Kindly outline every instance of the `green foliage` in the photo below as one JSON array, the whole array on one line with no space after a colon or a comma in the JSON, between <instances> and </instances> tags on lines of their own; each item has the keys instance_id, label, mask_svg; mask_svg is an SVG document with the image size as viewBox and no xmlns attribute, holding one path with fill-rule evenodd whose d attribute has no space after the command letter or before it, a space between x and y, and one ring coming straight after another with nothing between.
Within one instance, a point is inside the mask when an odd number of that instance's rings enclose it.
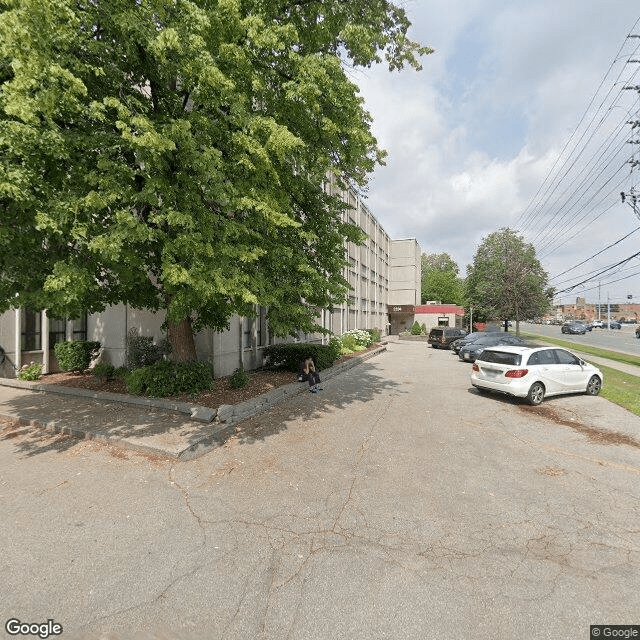
<instances>
[{"instance_id":1,"label":"green foliage","mask_svg":"<svg viewBox=\"0 0 640 640\"><path fill-rule=\"evenodd\" d=\"M420 324L416 321L415 321L411 329L411 335L421 335L423 334L423 330Z\"/></svg>"},{"instance_id":2,"label":"green foliage","mask_svg":"<svg viewBox=\"0 0 640 640\"><path fill-rule=\"evenodd\" d=\"M131 334L127 336L127 367L130 369L135 369L151 365L158 361L163 360L165 355L171 354L171 345L167 339L162 339L156 344L151 336L139 336L136 334Z\"/></svg>"},{"instance_id":3,"label":"green foliage","mask_svg":"<svg viewBox=\"0 0 640 640\"><path fill-rule=\"evenodd\" d=\"M174 362L163 360L148 366L136 369L125 374L124 379L129 393L136 395L146 394L153 397L164 397L175 396L185 393L193 395L213 388L213 373L211 365L205 362Z\"/></svg>"},{"instance_id":4,"label":"green foliage","mask_svg":"<svg viewBox=\"0 0 640 640\"><path fill-rule=\"evenodd\" d=\"M339 358L341 354L342 348L342 343L340 337L333 335L329 342L329 346L331 350L329 353L328 358L331 358L332 363Z\"/></svg>"},{"instance_id":5,"label":"green foliage","mask_svg":"<svg viewBox=\"0 0 640 640\"><path fill-rule=\"evenodd\" d=\"M366 67L385 59L390 69L419 68L418 57L431 51L408 38L409 23L404 9L386 0L281 3L257 0L215 2L16 0L0 11L0 228L0 311L15 306L49 310L54 317L75 316L121 302L137 308L166 311L170 340L177 340L171 328L186 320L190 331L208 327L224 330L233 314L250 315L258 304L269 309L269 325L275 336L316 329L317 308L329 308L345 299L349 286L342 276L344 241L361 242L364 234L342 220L346 205L335 189L330 195L324 188L328 175L342 188L349 184L361 187L385 154L377 144L357 86L350 79L351 67Z\"/></svg>"},{"instance_id":6,"label":"green foliage","mask_svg":"<svg viewBox=\"0 0 640 640\"><path fill-rule=\"evenodd\" d=\"M240 368L236 369L229 379L229 384L232 389L240 389L244 387L249 381L249 375L244 371L243 367L238 367Z\"/></svg>"},{"instance_id":7,"label":"green foliage","mask_svg":"<svg viewBox=\"0 0 640 640\"><path fill-rule=\"evenodd\" d=\"M370 334L371 342L372 343L376 343L380 342L381 338L380 330L376 329L369 329L366 331Z\"/></svg>"},{"instance_id":8,"label":"green foliage","mask_svg":"<svg viewBox=\"0 0 640 640\"><path fill-rule=\"evenodd\" d=\"M112 380L115 376L115 367L111 363L101 362L96 364L92 370L93 376L107 380Z\"/></svg>"},{"instance_id":9,"label":"green foliage","mask_svg":"<svg viewBox=\"0 0 640 640\"><path fill-rule=\"evenodd\" d=\"M458 276L459 267L447 253L441 254L422 254L422 261L421 299L423 303L432 300L440 301L451 304L464 304L464 281Z\"/></svg>"},{"instance_id":10,"label":"green foliage","mask_svg":"<svg viewBox=\"0 0 640 640\"><path fill-rule=\"evenodd\" d=\"M39 380L42 369L42 364L32 362L28 365L24 365L21 369L17 376L19 380L30 381L35 381Z\"/></svg>"},{"instance_id":11,"label":"green foliage","mask_svg":"<svg viewBox=\"0 0 640 640\"><path fill-rule=\"evenodd\" d=\"M307 356L311 356L315 364L317 369L322 370L331 366L336 358L335 345L325 345L309 343L298 343L292 344L285 344L269 345L264 351L265 363L267 367L272 368L279 367L291 371L297 372L300 364Z\"/></svg>"},{"instance_id":12,"label":"green foliage","mask_svg":"<svg viewBox=\"0 0 640 640\"><path fill-rule=\"evenodd\" d=\"M501 320L513 319L517 321L523 318L542 315L550 306L554 291L547 287L548 275L536 257L535 248L510 228L503 228L485 238L475 254L473 265L468 265L466 282L468 302L474 305L474 314L483 315L487 318Z\"/></svg>"},{"instance_id":13,"label":"green foliage","mask_svg":"<svg viewBox=\"0 0 640 640\"><path fill-rule=\"evenodd\" d=\"M100 342L94 341L65 341L54 344L54 350L56 358L60 367L64 371L77 371L82 372L88 368L92 359L96 357L101 347Z\"/></svg>"},{"instance_id":14,"label":"green foliage","mask_svg":"<svg viewBox=\"0 0 640 640\"><path fill-rule=\"evenodd\" d=\"M348 334L344 334L341 338L342 348L341 353L344 354L355 352L361 346L354 336Z\"/></svg>"}]
</instances>

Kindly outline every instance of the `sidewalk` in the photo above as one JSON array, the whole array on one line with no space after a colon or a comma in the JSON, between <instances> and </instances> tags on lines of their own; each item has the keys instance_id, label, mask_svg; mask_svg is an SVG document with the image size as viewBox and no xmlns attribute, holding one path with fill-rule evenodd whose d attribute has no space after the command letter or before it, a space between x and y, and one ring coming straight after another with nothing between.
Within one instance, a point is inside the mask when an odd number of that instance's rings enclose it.
<instances>
[{"instance_id":1,"label":"sidewalk","mask_svg":"<svg viewBox=\"0 0 640 640\"><path fill-rule=\"evenodd\" d=\"M16 421L21 424L81 438L102 440L120 447L183 460L193 459L222 444L233 431L236 424L261 412L291 397L307 391L307 386L296 382L278 388L268 393L234 405L222 405L217 410L159 399L139 398L115 394L109 394L51 385L41 385L0 378L0 418ZM323 382L386 350L384 345L377 349L364 353L323 371Z\"/></svg>"}]
</instances>

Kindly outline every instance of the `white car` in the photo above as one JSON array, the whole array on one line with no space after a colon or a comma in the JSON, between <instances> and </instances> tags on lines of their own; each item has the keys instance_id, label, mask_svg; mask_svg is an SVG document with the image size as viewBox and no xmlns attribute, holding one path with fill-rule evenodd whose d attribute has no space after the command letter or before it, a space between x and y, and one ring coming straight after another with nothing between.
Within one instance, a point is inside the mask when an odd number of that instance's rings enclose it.
<instances>
[{"instance_id":1,"label":"white car","mask_svg":"<svg viewBox=\"0 0 640 640\"><path fill-rule=\"evenodd\" d=\"M533 405L539 405L546 396L580 392L595 396L600 392L603 382L603 374L599 369L584 361L565 349L553 347L539 347L535 348L505 345L486 348L476 359L470 376L471 384L480 391L495 391L518 397L525 398Z\"/></svg>"}]
</instances>

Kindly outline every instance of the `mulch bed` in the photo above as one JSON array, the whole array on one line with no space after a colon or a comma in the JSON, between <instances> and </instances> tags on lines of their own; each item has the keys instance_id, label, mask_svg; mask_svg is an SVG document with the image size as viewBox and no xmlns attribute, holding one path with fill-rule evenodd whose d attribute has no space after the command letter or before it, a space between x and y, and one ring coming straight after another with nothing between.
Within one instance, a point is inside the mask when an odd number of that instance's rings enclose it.
<instances>
[{"instance_id":1,"label":"mulch bed","mask_svg":"<svg viewBox=\"0 0 640 640\"><path fill-rule=\"evenodd\" d=\"M266 393L281 386L297 381L297 375L287 371L263 370L265 371L248 372L249 382L241 389L232 389L229 385L229 377L215 378L214 389L202 392L195 395L183 394L169 399L191 403L215 409L224 404L233 405ZM96 391L129 395L123 379L119 377L112 380L106 380L94 376L90 373L79 373L62 372L42 375L39 382L45 384L50 384ZM335 362L334 366L350 359L359 354L355 353L343 356ZM370 351L380 346L376 344L371 346L365 351Z\"/></svg>"}]
</instances>

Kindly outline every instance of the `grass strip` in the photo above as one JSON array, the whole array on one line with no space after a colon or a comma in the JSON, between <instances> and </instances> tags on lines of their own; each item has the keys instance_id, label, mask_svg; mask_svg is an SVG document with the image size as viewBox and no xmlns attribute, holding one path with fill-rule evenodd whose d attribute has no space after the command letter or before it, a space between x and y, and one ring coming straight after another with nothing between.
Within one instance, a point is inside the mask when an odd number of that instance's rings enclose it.
<instances>
[{"instance_id":1,"label":"grass strip","mask_svg":"<svg viewBox=\"0 0 640 640\"><path fill-rule=\"evenodd\" d=\"M610 401L640 416L640 377L630 374L598 364L597 367L603 372L604 378L604 385L600 395Z\"/></svg>"},{"instance_id":2,"label":"grass strip","mask_svg":"<svg viewBox=\"0 0 640 640\"><path fill-rule=\"evenodd\" d=\"M564 347L570 350L577 351L595 356L630 365L636 366L640 369L640 358L636 356L585 345L539 335L521 332L521 337L528 339L537 339L552 344Z\"/></svg>"},{"instance_id":3,"label":"grass strip","mask_svg":"<svg viewBox=\"0 0 640 640\"><path fill-rule=\"evenodd\" d=\"M600 395L606 399L640 416L640 376L627 373L596 363L591 363L602 371L604 378L604 385ZM638 366L640 375L640 358L632 355L611 351L538 335L526 333L521 333L522 337L529 339L536 339L584 353L630 365Z\"/></svg>"}]
</instances>

